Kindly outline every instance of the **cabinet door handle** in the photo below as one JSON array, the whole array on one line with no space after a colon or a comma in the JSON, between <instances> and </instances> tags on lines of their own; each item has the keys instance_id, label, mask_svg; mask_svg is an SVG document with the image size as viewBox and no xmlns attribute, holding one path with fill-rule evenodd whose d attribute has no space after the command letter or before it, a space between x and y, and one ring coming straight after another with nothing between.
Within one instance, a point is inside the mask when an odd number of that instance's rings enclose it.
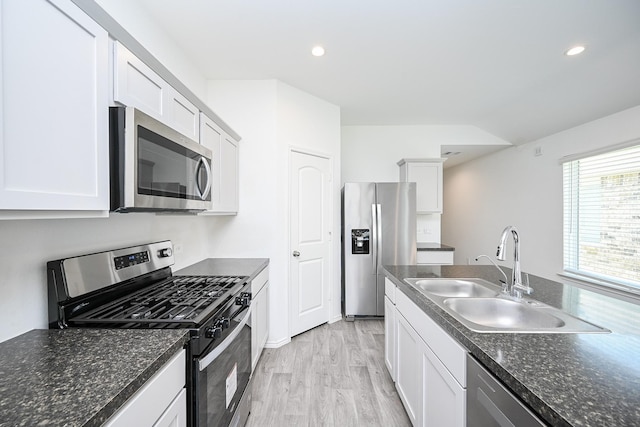
<instances>
[{"instance_id":1,"label":"cabinet door handle","mask_svg":"<svg viewBox=\"0 0 640 427\"><path fill-rule=\"evenodd\" d=\"M297 258L298 257L300 256L300 252L298 251L293 251L292 255Z\"/></svg>"}]
</instances>

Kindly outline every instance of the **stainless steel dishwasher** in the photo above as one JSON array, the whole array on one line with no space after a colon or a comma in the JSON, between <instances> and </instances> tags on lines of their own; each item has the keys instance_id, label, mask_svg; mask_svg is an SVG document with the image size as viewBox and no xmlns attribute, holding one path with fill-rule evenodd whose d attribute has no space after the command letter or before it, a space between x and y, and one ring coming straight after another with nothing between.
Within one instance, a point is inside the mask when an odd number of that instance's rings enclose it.
<instances>
[{"instance_id":1,"label":"stainless steel dishwasher","mask_svg":"<svg viewBox=\"0 0 640 427\"><path fill-rule=\"evenodd\" d=\"M467 427L527 427L532 426L537 427L546 425L517 398L508 390L473 357L468 354L467 361Z\"/></svg>"}]
</instances>

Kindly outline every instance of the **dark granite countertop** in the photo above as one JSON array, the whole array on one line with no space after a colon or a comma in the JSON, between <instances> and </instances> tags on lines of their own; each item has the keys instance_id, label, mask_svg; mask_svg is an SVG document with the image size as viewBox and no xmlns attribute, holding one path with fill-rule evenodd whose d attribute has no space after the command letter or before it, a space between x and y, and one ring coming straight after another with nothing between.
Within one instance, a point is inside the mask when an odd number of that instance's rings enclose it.
<instances>
[{"instance_id":1,"label":"dark granite countertop","mask_svg":"<svg viewBox=\"0 0 640 427\"><path fill-rule=\"evenodd\" d=\"M177 271L172 274L177 275L234 275L249 276L249 280L254 279L269 263L269 258L208 258L190 266Z\"/></svg>"},{"instance_id":2,"label":"dark granite countertop","mask_svg":"<svg viewBox=\"0 0 640 427\"><path fill-rule=\"evenodd\" d=\"M562 309L571 314L611 330L611 334L548 334L480 333L470 331L404 280L411 277L482 278L497 284L501 276L494 266L385 266L386 274L399 288L405 294L444 329L463 345L497 377L547 422L555 426L640 426L640 329L640 305L613 298L579 288L530 275L530 285L535 289L532 298ZM511 270L505 269L509 276Z\"/></svg>"},{"instance_id":3,"label":"dark granite countertop","mask_svg":"<svg viewBox=\"0 0 640 427\"><path fill-rule=\"evenodd\" d=\"M438 243L426 242L418 242L417 245L417 251L455 251L455 248L450 246Z\"/></svg>"},{"instance_id":4,"label":"dark granite countertop","mask_svg":"<svg viewBox=\"0 0 640 427\"><path fill-rule=\"evenodd\" d=\"M184 346L188 337L188 330L72 329L59 330L33 330L0 344L0 426L100 426L111 416L150 378L174 355Z\"/></svg>"},{"instance_id":5,"label":"dark granite countertop","mask_svg":"<svg viewBox=\"0 0 640 427\"><path fill-rule=\"evenodd\" d=\"M146 329L72 329L59 330L33 330L0 344L0 426L34 426L38 425L99 426L115 413L150 378L175 354L186 345L189 337L188 329L176 330ZM174 275L243 275L252 280L268 265L269 259L216 258L207 259L175 272Z\"/></svg>"}]
</instances>

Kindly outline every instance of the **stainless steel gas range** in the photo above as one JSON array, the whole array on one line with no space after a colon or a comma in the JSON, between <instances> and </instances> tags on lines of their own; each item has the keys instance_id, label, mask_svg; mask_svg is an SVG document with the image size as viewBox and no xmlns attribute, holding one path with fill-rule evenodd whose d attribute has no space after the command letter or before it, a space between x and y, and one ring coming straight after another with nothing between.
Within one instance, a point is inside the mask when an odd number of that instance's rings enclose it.
<instances>
[{"instance_id":1,"label":"stainless steel gas range","mask_svg":"<svg viewBox=\"0 0 640 427\"><path fill-rule=\"evenodd\" d=\"M189 427L245 425L251 407L251 390L248 386L251 372L251 331L248 322L251 310L250 284L245 276L178 276L172 274L171 267L174 263L173 247L170 241L153 243L51 261L47 265L50 328L90 327L95 328L184 328L189 330L190 338L187 350L187 398Z\"/></svg>"}]
</instances>

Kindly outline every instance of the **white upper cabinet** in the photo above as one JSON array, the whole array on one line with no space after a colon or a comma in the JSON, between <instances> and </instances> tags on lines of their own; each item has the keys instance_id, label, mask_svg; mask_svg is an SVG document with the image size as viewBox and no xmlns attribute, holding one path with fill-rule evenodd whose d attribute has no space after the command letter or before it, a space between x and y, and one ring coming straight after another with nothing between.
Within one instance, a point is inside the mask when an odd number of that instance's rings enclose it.
<instances>
[{"instance_id":1,"label":"white upper cabinet","mask_svg":"<svg viewBox=\"0 0 640 427\"><path fill-rule=\"evenodd\" d=\"M418 214L443 213L443 163L445 159L403 159L398 162L400 169L400 182L416 182L416 193L417 191L416 209Z\"/></svg>"},{"instance_id":2,"label":"white upper cabinet","mask_svg":"<svg viewBox=\"0 0 640 427\"><path fill-rule=\"evenodd\" d=\"M119 42L114 42L114 100L122 105L135 107L195 141L199 141L199 109L171 86L141 60Z\"/></svg>"},{"instance_id":3,"label":"white upper cabinet","mask_svg":"<svg viewBox=\"0 0 640 427\"><path fill-rule=\"evenodd\" d=\"M204 214L236 214L238 211L238 175L239 171L238 162L238 142L223 131L212 119L201 113L200 122L200 142L205 146L211 150L213 154L212 165L214 181L212 187L212 209Z\"/></svg>"},{"instance_id":4,"label":"white upper cabinet","mask_svg":"<svg viewBox=\"0 0 640 427\"><path fill-rule=\"evenodd\" d=\"M168 115L166 108L169 86L149 67L145 64L119 42L114 42L114 100L126 106L132 106L137 108L154 118L161 121Z\"/></svg>"},{"instance_id":5,"label":"white upper cabinet","mask_svg":"<svg viewBox=\"0 0 640 427\"><path fill-rule=\"evenodd\" d=\"M167 117L167 122L171 127L187 136L197 142L199 141L200 131L200 110L174 89L170 88L169 92L169 97Z\"/></svg>"},{"instance_id":6,"label":"white upper cabinet","mask_svg":"<svg viewBox=\"0 0 640 427\"><path fill-rule=\"evenodd\" d=\"M0 208L2 217L8 211L47 211L58 212L55 216L66 216L59 211L77 211L69 216L78 216L78 212L99 211L104 215L109 208L108 134L109 76L108 69L109 41L107 32L69 0L3 0L0 4L0 166Z\"/></svg>"}]
</instances>

